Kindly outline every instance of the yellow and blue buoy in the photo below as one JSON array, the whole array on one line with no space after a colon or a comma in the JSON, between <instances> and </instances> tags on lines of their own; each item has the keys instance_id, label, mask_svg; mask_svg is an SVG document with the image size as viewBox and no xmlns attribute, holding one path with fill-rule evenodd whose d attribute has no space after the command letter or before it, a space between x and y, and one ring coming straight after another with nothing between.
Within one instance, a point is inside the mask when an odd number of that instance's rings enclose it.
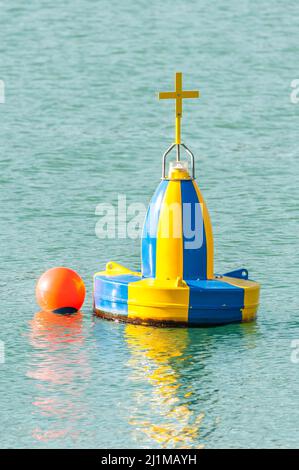
<instances>
[{"instance_id":1,"label":"yellow and blue buoy","mask_svg":"<svg viewBox=\"0 0 299 470\"><path fill-rule=\"evenodd\" d=\"M187 98L198 98L199 91L183 91L182 86L182 73L176 73L176 88L174 92L163 92L159 94L160 99L176 99L176 120L175 141L163 155L162 179L155 192L148 209L143 228L141 258L141 271L135 272L115 262L108 262L105 270L94 274L94 312L100 316L135 323L163 325L198 326L251 321L255 319L258 307L260 287L258 283L248 279L248 271L244 268L220 275L214 275L212 226L206 205L195 179L194 156L187 146L181 142L182 99ZM176 160L172 163L166 176L166 159L175 148ZM182 149L190 157L191 165L190 174L185 161L181 161Z\"/></svg>"}]
</instances>

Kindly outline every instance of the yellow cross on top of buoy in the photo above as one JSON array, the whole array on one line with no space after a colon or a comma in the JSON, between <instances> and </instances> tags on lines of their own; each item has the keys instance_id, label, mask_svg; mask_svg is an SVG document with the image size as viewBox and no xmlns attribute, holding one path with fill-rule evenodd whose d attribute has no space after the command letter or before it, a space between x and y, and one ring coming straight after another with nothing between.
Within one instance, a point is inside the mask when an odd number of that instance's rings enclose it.
<instances>
[{"instance_id":1,"label":"yellow cross on top of buoy","mask_svg":"<svg viewBox=\"0 0 299 470\"><path fill-rule=\"evenodd\" d=\"M171 92L159 92L159 99L176 99L176 115L175 138L175 144L181 144L181 125L182 109L182 105L183 99L188 98L199 98L200 94L199 91L188 91L182 89L182 72L177 72L175 76L175 91Z\"/></svg>"}]
</instances>

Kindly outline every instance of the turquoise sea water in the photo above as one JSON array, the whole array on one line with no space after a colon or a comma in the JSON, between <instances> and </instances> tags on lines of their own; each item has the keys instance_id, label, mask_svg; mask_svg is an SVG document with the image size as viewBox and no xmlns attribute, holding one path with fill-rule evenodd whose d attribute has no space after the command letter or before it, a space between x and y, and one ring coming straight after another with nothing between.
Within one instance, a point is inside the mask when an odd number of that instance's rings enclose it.
<instances>
[{"instance_id":1,"label":"turquoise sea water","mask_svg":"<svg viewBox=\"0 0 299 470\"><path fill-rule=\"evenodd\" d=\"M112 448L142 447L299 447L298 410L299 364L291 361L292 341L299 339L298 278L298 138L299 104L290 103L291 81L298 78L298 2L237 1L223 2L194 1L108 1L76 0L59 2L14 0L0 2L0 79L5 81L5 104L0 104L0 126L1 276L0 339L5 345L5 363L0 365L0 447L101 447ZM173 139L173 104L156 101L155 92L173 88L173 75L176 70L184 72L185 88L201 89L201 101L190 101L184 106L183 137L196 154L198 182L204 194L212 219L215 243L215 270L221 273L243 265L262 284L261 303L257 323L202 329L158 329L111 323L92 317L92 275L112 259L138 269L140 240L99 240L95 235L97 203L117 200L117 193L126 194L128 202L148 202L160 178L160 156ZM87 294L82 313L69 318L39 314L34 295L36 280L43 271L58 264L75 268L86 281Z\"/></svg>"}]
</instances>

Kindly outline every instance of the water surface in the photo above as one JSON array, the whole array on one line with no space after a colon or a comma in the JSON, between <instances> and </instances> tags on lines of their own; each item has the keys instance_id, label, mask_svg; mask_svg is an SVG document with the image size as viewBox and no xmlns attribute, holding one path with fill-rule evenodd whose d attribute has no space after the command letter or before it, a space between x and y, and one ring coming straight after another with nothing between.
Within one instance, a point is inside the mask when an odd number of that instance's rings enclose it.
<instances>
[{"instance_id":1,"label":"water surface","mask_svg":"<svg viewBox=\"0 0 299 470\"><path fill-rule=\"evenodd\" d=\"M127 2L80 0L59 2L1 1L0 32L0 79L5 81L6 103L0 106L1 278L0 339L5 342L5 363L0 365L0 447L101 447L112 448L142 447L299 447L298 412L299 365L291 361L291 340L299 339L298 304L298 223L298 131L299 105L290 103L291 81L298 77L298 2L232 1L228 3L201 1ZM201 89L201 101L190 100L184 107L183 136L196 155L198 181L212 217L215 242L215 271L224 272L243 266L263 285L258 321L253 324L200 329L158 329L107 322L93 317L91 305L92 275L112 259L136 269L139 265L139 240L99 240L95 235L97 203L117 200L117 193L126 194L128 202L148 202L160 178L160 156L173 139L173 104L156 101L155 91L172 89L174 71L183 70L186 89ZM87 297L81 313L68 318L39 314L34 297L35 281L43 271L58 264L75 268L86 281Z\"/></svg>"}]
</instances>

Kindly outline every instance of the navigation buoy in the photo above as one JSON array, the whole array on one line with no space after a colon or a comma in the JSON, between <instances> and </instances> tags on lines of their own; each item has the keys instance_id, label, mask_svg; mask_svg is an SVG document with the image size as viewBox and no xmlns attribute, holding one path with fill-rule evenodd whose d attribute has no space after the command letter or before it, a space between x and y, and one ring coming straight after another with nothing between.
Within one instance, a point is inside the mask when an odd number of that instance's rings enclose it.
<instances>
[{"instance_id":1,"label":"navigation buoy","mask_svg":"<svg viewBox=\"0 0 299 470\"><path fill-rule=\"evenodd\" d=\"M260 285L248 278L248 271L244 268L221 275L214 274L214 249L212 227L207 207L195 179L195 166L193 153L181 140L182 99L199 97L199 91L185 91L182 87L182 73L176 73L175 91L159 93L159 99L175 99L176 104L175 123L175 141L165 152L162 159L162 180L154 194L145 219L142 238L141 271L135 272L115 262L107 262L106 269L94 274L94 312L100 316L135 323L167 325L196 326L214 324L222 324L253 320L256 316L259 300ZM176 160L170 163L168 173L166 169L167 157L176 149ZM181 159L183 153L188 157L187 161Z\"/></svg>"},{"instance_id":2,"label":"navigation buoy","mask_svg":"<svg viewBox=\"0 0 299 470\"><path fill-rule=\"evenodd\" d=\"M62 314L68 314L76 312L82 307L85 297L85 288L84 283L80 276L72 269L64 267L55 267L45 272L39 279L36 286L36 298L38 303L42 310Z\"/></svg>"}]
</instances>

